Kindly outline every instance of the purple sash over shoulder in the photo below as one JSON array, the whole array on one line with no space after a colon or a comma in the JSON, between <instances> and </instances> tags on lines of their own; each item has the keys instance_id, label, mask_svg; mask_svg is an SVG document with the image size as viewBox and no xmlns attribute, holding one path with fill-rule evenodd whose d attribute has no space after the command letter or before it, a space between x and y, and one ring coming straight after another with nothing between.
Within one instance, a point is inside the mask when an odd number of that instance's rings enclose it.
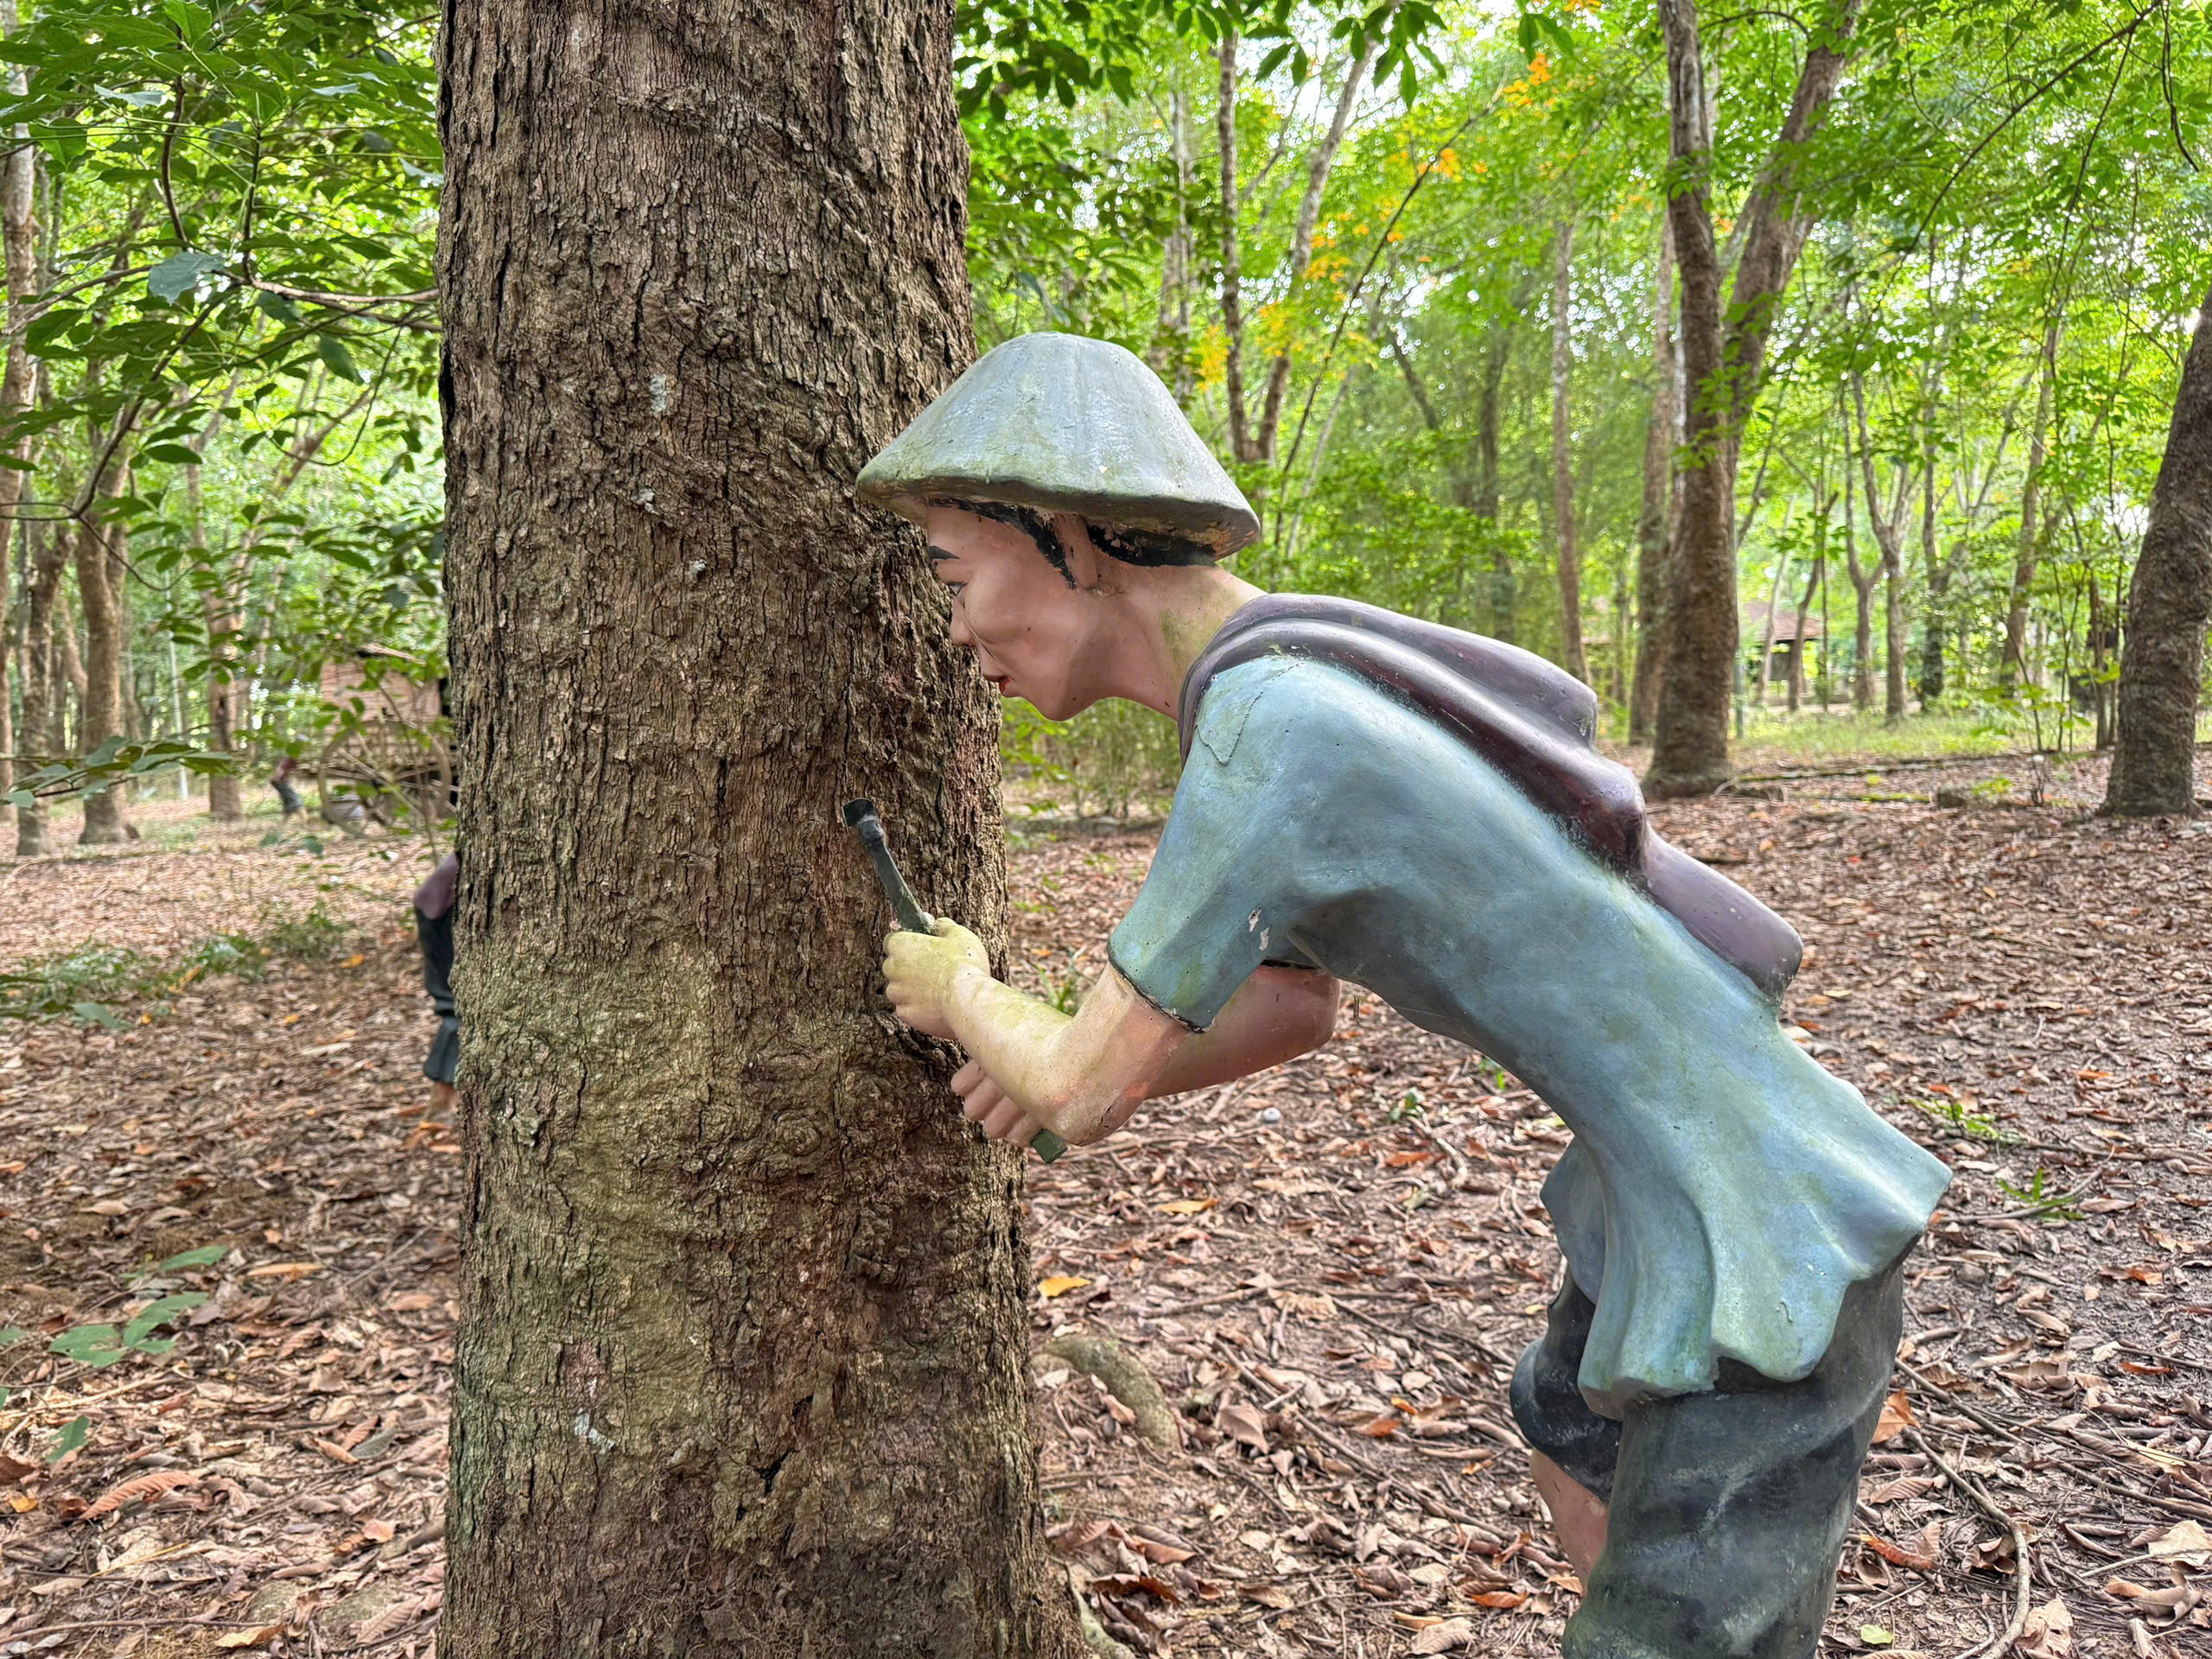
<instances>
[{"instance_id":1,"label":"purple sash over shoulder","mask_svg":"<svg viewBox=\"0 0 2212 1659\"><path fill-rule=\"evenodd\" d=\"M1770 997L1779 998L1801 964L1802 944L1789 925L1738 886L1665 842L1650 826L1635 777L1591 747L1598 706L1594 693L1557 666L1530 652L1487 638L1334 597L1276 594L1251 602L1235 613L1194 664L1182 688L1179 721L1183 751L1187 757L1200 700L1214 675L1272 653L1308 657L1356 674L1419 709L1465 742L1592 852L1681 921L1691 935Z\"/></svg>"}]
</instances>

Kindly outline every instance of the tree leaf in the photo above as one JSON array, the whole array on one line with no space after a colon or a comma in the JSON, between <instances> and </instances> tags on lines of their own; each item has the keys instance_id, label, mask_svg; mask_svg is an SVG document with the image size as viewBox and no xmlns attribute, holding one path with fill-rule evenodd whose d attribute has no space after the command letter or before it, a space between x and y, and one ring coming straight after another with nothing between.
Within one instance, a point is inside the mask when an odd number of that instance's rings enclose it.
<instances>
[{"instance_id":1,"label":"tree leaf","mask_svg":"<svg viewBox=\"0 0 2212 1659\"><path fill-rule=\"evenodd\" d=\"M173 302L197 289L205 278L228 267L229 259L227 255L202 251L188 251L173 255L154 268L147 276L148 290L154 297Z\"/></svg>"},{"instance_id":2,"label":"tree leaf","mask_svg":"<svg viewBox=\"0 0 2212 1659\"><path fill-rule=\"evenodd\" d=\"M318 337L317 346L319 355L334 375L359 385L363 378L343 340L334 335L326 334Z\"/></svg>"},{"instance_id":3,"label":"tree leaf","mask_svg":"<svg viewBox=\"0 0 2212 1659\"><path fill-rule=\"evenodd\" d=\"M56 1440L47 1454L46 1461L50 1464L56 1463L85 1445L89 1436L89 1415L81 1414L63 1427Z\"/></svg>"},{"instance_id":4,"label":"tree leaf","mask_svg":"<svg viewBox=\"0 0 2212 1659\"><path fill-rule=\"evenodd\" d=\"M48 1351L94 1368L103 1368L124 1359L130 1351L115 1326L103 1324L88 1324L71 1328L52 1340Z\"/></svg>"},{"instance_id":5,"label":"tree leaf","mask_svg":"<svg viewBox=\"0 0 2212 1659\"><path fill-rule=\"evenodd\" d=\"M210 1300L207 1293L193 1292L175 1294L159 1298L136 1314L124 1329L123 1340L126 1346L146 1349L149 1351L166 1351L165 1348L156 1348L146 1340L154 1330Z\"/></svg>"}]
</instances>

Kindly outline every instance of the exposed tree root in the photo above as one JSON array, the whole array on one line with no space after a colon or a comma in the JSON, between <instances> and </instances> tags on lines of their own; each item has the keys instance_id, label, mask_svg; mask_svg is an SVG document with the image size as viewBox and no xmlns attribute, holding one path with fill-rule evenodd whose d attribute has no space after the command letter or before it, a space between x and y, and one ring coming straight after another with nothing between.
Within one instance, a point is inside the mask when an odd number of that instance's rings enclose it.
<instances>
[{"instance_id":1,"label":"exposed tree root","mask_svg":"<svg viewBox=\"0 0 2212 1659\"><path fill-rule=\"evenodd\" d=\"M1138 1659L1130 1649L1110 1636L1099 1622L1087 1596L1088 1576L1080 1568L1071 1567L1069 1573L1070 1585L1079 1630L1086 1644L1103 1659Z\"/></svg>"},{"instance_id":2,"label":"exposed tree root","mask_svg":"<svg viewBox=\"0 0 2212 1659\"><path fill-rule=\"evenodd\" d=\"M1173 1449L1180 1443L1174 1416L1161 1389L1140 1361L1110 1337L1072 1333L1052 1338L1045 1346L1046 1352L1095 1377L1135 1416L1135 1432L1144 1439L1164 1448Z\"/></svg>"}]
</instances>

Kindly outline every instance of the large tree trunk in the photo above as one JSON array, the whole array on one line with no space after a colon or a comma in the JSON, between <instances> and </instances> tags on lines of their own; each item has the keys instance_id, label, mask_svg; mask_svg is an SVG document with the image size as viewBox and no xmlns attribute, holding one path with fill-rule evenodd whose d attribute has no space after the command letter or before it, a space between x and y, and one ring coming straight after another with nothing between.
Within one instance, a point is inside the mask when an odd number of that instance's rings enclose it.
<instances>
[{"instance_id":1,"label":"large tree trunk","mask_svg":"<svg viewBox=\"0 0 2212 1659\"><path fill-rule=\"evenodd\" d=\"M1676 401L1675 349L1671 325L1674 280L1671 226L1662 214L1653 295L1652 405L1644 448L1642 500L1637 531L1637 657L1630 702L1630 743L1649 742L1656 715L1664 657L1664 597L1671 584L1668 568L1669 486L1674 463Z\"/></svg>"},{"instance_id":2,"label":"large tree trunk","mask_svg":"<svg viewBox=\"0 0 2212 1659\"><path fill-rule=\"evenodd\" d=\"M2060 320L2054 315L2044 330L2037 405L2022 490L2020 519L1999 668L1999 684L2008 689L2024 675L2029 606L2038 560L2040 529L2038 520L2041 475L2045 464L2047 435L2053 408L2056 354L2060 335Z\"/></svg>"},{"instance_id":3,"label":"large tree trunk","mask_svg":"<svg viewBox=\"0 0 2212 1659\"><path fill-rule=\"evenodd\" d=\"M1555 234L1551 305L1551 448L1554 518L1561 612L1563 664L1579 679L1587 682L1590 677L1582 639L1580 561L1576 537L1572 453L1570 289L1573 226L1572 217L1562 220Z\"/></svg>"},{"instance_id":4,"label":"large tree trunk","mask_svg":"<svg viewBox=\"0 0 2212 1659\"><path fill-rule=\"evenodd\" d=\"M2196 721L2208 620L2212 618L2212 290L2207 292L2184 365L2143 543L2129 591L2120 681L2117 740L2104 810L2138 816L2192 811Z\"/></svg>"},{"instance_id":5,"label":"large tree trunk","mask_svg":"<svg viewBox=\"0 0 2212 1659\"><path fill-rule=\"evenodd\" d=\"M972 340L963 246L966 162L950 87L950 0L811 10L751 0L709 10L456 0L442 34L448 176L441 260L453 658L462 779L458 973L468 1160L442 1643L448 1659L697 1655L1061 1658L1077 1640L1044 1553L1026 1408L1027 1276L1017 1158L982 1144L948 1096L948 1051L895 1028L875 993L886 908L837 810L847 796L874 797L924 902L999 941L1004 927L995 714L982 682L952 647L920 537L853 502L860 466L962 368Z\"/></svg>"},{"instance_id":6,"label":"large tree trunk","mask_svg":"<svg viewBox=\"0 0 2212 1659\"><path fill-rule=\"evenodd\" d=\"M86 623L84 667L86 680L78 743L87 753L124 732L124 618L119 587L123 573L113 543L123 537L120 527L99 518L96 506L93 517L79 526L75 540L78 588ZM119 843L130 837L120 785L83 796L83 823L79 842L87 845Z\"/></svg>"},{"instance_id":7,"label":"large tree trunk","mask_svg":"<svg viewBox=\"0 0 2212 1659\"><path fill-rule=\"evenodd\" d=\"M1714 233L1710 183L1713 151L1713 108L1707 92L1695 0L1658 0L1668 60L1670 157L1681 181L1670 186L1669 210L1681 279L1681 324L1685 412L1674 590L1667 607L1668 645L1647 792L1660 798L1710 793L1729 777L1728 733L1738 646L1734 492L1741 432L1757 398L1772 325L1809 227L1799 212L1802 158L1833 98L1858 21L1861 0L1831 0L1814 30L1787 112L1732 232L1741 250L1728 283Z\"/></svg>"}]
</instances>

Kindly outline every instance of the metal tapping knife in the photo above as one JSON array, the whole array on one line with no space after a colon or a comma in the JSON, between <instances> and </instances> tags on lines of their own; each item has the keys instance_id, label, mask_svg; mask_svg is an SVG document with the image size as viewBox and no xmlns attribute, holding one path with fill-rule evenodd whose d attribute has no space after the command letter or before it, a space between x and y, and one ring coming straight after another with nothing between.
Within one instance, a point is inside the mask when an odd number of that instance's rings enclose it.
<instances>
[{"instance_id":1,"label":"metal tapping knife","mask_svg":"<svg viewBox=\"0 0 2212 1659\"><path fill-rule=\"evenodd\" d=\"M903 931L933 933L935 922L916 900L889 849L884 830L872 800L860 798L844 804L844 821L858 834L874 865L880 886ZM1066 1151L1065 1142L1050 1129L1040 1128L1029 1144L1043 1162L1051 1163Z\"/></svg>"}]
</instances>

